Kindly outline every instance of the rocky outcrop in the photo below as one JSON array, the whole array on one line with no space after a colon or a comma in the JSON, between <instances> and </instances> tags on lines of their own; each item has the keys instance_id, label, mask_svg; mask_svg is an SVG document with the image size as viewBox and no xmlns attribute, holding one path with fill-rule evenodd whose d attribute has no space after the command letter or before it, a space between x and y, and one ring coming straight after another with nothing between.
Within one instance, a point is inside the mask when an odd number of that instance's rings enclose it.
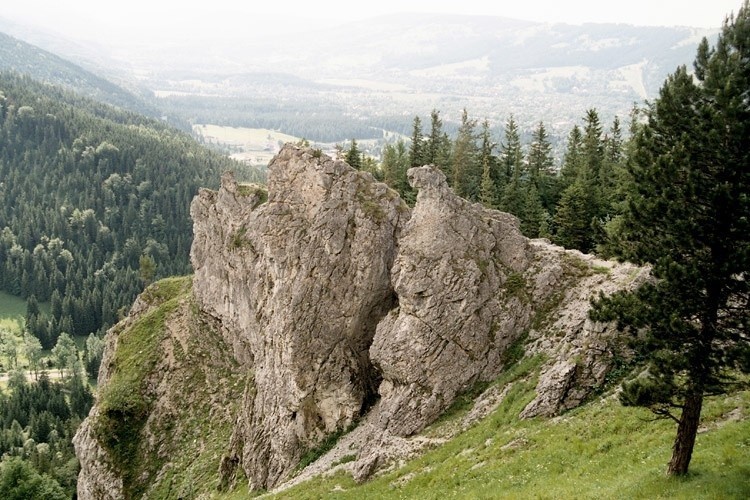
<instances>
[{"instance_id":1,"label":"rocky outcrop","mask_svg":"<svg viewBox=\"0 0 750 500\"><path fill-rule=\"evenodd\" d=\"M82 423L77 432L74 439L75 450L80 462L81 469L79 473L77 485L77 497L83 499L118 499L125 498L122 473L112 462L108 452L99 442L94 431L93 424L99 417L98 411L94 410Z\"/></svg>"},{"instance_id":2,"label":"rocky outcrop","mask_svg":"<svg viewBox=\"0 0 750 500\"><path fill-rule=\"evenodd\" d=\"M438 169L428 166L409 170L409 182L420 191L411 219L406 223L399 244L399 252L392 270L392 278L399 303L379 325L370 353L384 378L379 390L381 397L382 426L399 435L408 435L420 430L443 412L459 393L478 381L495 378L503 366L503 355L507 347L523 333L532 310L512 288L529 264L529 245L518 229L518 221L510 215L472 204L455 195Z\"/></svg>"},{"instance_id":3,"label":"rocky outcrop","mask_svg":"<svg viewBox=\"0 0 750 500\"><path fill-rule=\"evenodd\" d=\"M409 170L409 181L419 192L412 217L404 226L391 276L400 303L379 325L369 354L384 376L379 390L382 397L380 406L382 427L404 437L422 429L448 408L458 394L470 388L475 382L495 379L512 357L507 350L522 339L531 341L530 353L543 352L550 360L540 379L537 398L525 411L523 416L552 415L577 405L603 382L611 363L609 340L613 332L609 325L597 325L588 320L590 298L601 291L607 293L626 287L642 272L638 268L600 260L538 240L531 241L521 235L516 217L467 202L453 193L440 170L427 166Z\"/></svg>"},{"instance_id":4,"label":"rocky outcrop","mask_svg":"<svg viewBox=\"0 0 750 500\"><path fill-rule=\"evenodd\" d=\"M78 482L78 498L95 500L133 498L191 498L196 477L203 477L207 487L215 489L219 486L216 472L219 459L225 450L237 412L235 401L241 396L245 375L210 319L198 311L192 296L190 278L172 278L155 283L145 290L136 301L127 318L107 332L105 349L100 371L96 404L75 435L73 441L81 466Z\"/></svg>"},{"instance_id":5,"label":"rocky outcrop","mask_svg":"<svg viewBox=\"0 0 750 500\"><path fill-rule=\"evenodd\" d=\"M409 182L419 193L413 211L393 191L362 172L313 150L286 145L269 166L268 188L238 184L229 173L223 177L220 191L202 190L190 206L194 222L192 299L199 316L214 329L235 367L227 377L241 381L242 396L221 415L234 421L214 465L224 486L246 476L252 488L273 488L292 476L304 453L359 421L359 427L342 441L347 448L332 451L329 457L357 456L348 466L361 481L400 453L430 444L416 435L448 408L458 396L481 382L490 381L525 354L545 357L535 399L524 409L523 416L554 415L575 406L603 384L612 364L612 327L588 320L589 297L637 285L647 274L639 268L603 261L520 235L517 218L456 197L438 168L427 166L409 170ZM79 492L92 492L110 479L115 488L123 468L99 442L95 431L107 405L99 401L76 440L84 471ZM139 436L152 436L167 415L152 397ZM153 371L144 388L169 386L169 380ZM155 466L138 476L152 482L163 476L163 469ZM114 369L105 369L104 388L117 376ZM196 365L209 372L207 359L197 359ZM140 454L154 449L141 443ZM114 347L115 329L107 340ZM310 470L322 470L324 460Z\"/></svg>"},{"instance_id":6,"label":"rocky outcrop","mask_svg":"<svg viewBox=\"0 0 750 500\"><path fill-rule=\"evenodd\" d=\"M224 178L220 192L202 191L193 203L191 212L196 226L192 257L195 273L195 296L201 309L221 321L227 338L237 346L238 358L246 361L254 376L252 386L247 389L230 451L255 487L270 487L294 469L305 451L317 445L325 436L349 426L370 405L380 380L371 365L368 352L378 322L393 307L394 297L389 274L396 251L398 232L409 211L397 194L365 173L355 171L344 162L287 145L269 166L268 201L257 208L258 195L254 188L239 186L229 177Z\"/></svg>"}]
</instances>

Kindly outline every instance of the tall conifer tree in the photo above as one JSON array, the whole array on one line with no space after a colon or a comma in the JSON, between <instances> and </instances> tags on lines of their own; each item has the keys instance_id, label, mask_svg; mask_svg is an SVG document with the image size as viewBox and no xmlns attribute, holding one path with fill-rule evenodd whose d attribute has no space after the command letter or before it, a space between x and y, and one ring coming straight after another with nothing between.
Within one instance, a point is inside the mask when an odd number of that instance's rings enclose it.
<instances>
[{"instance_id":1,"label":"tall conifer tree","mask_svg":"<svg viewBox=\"0 0 750 500\"><path fill-rule=\"evenodd\" d=\"M417 167L425 165L424 138L420 116L415 116L413 123L413 127L410 147L409 151L410 167Z\"/></svg>"},{"instance_id":2,"label":"tall conifer tree","mask_svg":"<svg viewBox=\"0 0 750 500\"><path fill-rule=\"evenodd\" d=\"M467 110L463 109L462 120L454 146L452 158L453 188L456 194L472 201L477 201L479 197L482 167L478 164L478 153L476 129L476 120L469 118Z\"/></svg>"},{"instance_id":3,"label":"tall conifer tree","mask_svg":"<svg viewBox=\"0 0 750 500\"><path fill-rule=\"evenodd\" d=\"M647 111L648 121L637 134L635 153L629 167L634 191L623 219L620 255L637 263L651 264L654 279L633 293L620 293L598 302L592 315L596 319L617 319L620 325L641 336L635 347L648 361L648 370L623 386L621 399L624 403L644 406L678 424L668 472L671 476L687 474L699 425L704 396L724 392L733 386L733 376L739 371L750 372L750 170L750 108L747 103L750 80L750 3L745 0L736 18L727 19L714 49L709 49L706 39L701 43L695 63L695 78L682 66L666 80L658 98Z\"/></svg>"}]
</instances>

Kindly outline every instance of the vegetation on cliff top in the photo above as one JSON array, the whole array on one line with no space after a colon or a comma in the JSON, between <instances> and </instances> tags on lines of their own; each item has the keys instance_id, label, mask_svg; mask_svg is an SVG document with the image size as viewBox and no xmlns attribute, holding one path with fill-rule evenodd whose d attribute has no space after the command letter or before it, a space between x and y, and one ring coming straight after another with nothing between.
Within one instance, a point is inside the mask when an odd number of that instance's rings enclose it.
<instances>
[{"instance_id":1,"label":"vegetation on cliff top","mask_svg":"<svg viewBox=\"0 0 750 500\"><path fill-rule=\"evenodd\" d=\"M99 414L93 422L97 440L104 447L123 476L124 490L128 498L137 498L145 495L155 498L182 498L218 489L218 467L231 435L234 416L244 382L236 364L220 336L199 313L192 299L192 277L162 279L149 287L140 296L150 307L129 324L122 323L118 326L116 351L111 362L111 375L98 398ZM156 394L163 376L170 376L170 391ZM172 338L166 330L180 330L180 339ZM165 358L171 356L174 360L166 364ZM148 420L156 412L162 416Z\"/></svg>"}]
</instances>

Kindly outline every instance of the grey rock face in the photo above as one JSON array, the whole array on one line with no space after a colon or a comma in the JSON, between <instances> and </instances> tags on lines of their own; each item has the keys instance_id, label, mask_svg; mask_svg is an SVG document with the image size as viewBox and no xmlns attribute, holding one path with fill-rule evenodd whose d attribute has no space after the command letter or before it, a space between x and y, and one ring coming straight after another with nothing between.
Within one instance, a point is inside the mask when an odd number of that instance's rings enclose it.
<instances>
[{"instance_id":1,"label":"grey rock face","mask_svg":"<svg viewBox=\"0 0 750 500\"><path fill-rule=\"evenodd\" d=\"M329 434L346 427L362 414L375 392L379 379L370 362L368 352L378 321L391 309L394 298L389 275L395 255L399 224L410 212L395 192L343 162L287 145L269 166L268 202L259 206L255 193L246 193L228 177L218 193L202 191L190 208L195 222L195 240L192 251L195 296L202 310L219 319L239 358L246 361L254 376L253 385L247 388L231 451L255 487L271 487L295 467L303 453Z\"/></svg>"},{"instance_id":2,"label":"grey rock face","mask_svg":"<svg viewBox=\"0 0 750 500\"><path fill-rule=\"evenodd\" d=\"M101 500L118 500L124 498L123 481L119 471L114 467L108 454L97 441L93 427L93 422L98 416L97 409L96 407L82 423L75 435L73 442L75 447L76 454L79 459L81 467L77 483L77 496L82 499Z\"/></svg>"},{"instance_id":3,"label":"grey rock face","mask_svg":"<svg viewBox=\"0 0 750 500\"><path fill-rule=\"evenodd\" d=\"M416 205L399 241L399 252L392 270L392 280L400 303L379 325L370 353L373 361L382 371L381 397L382 425L398 435L408 435L420 430L447 409L457 394L479 380L494 378L503 367L502 355L508 345L523 333L523 324L528 323L530 309L508 291L510 284L529 264L528 240L520 234L517 220L512 216L467 202L454 194L441 171L428 166L409 170L409 181L419 192Z\"/></svg>"},{"instance_id":4,"label":"grey rock face","mask_svg":"<svg viewBox=\"0 0 750 500\"><path fill-rule=\"evenodd\" d=\"M537 416L554 416L579 405L596 390L604 385L616 355L622 355L624 351L614 324L593 323L588 317L591 299L601 294L609 295L619 290L634 289L650 278L648 269L628 264L602 260L574 250L566 250L541 240L533 240L532 245L538 262L545 262L545 270L537 273L537 290L547 290L547 301L541 308L543 315L537 314L537 322L530 331L526 349L528 354L541 354L547 359L536 388L537 397L521 412L522 419Z\"/></svg>"},{"instance_id":5,"label":"grey rock face","mask_svg":"<svg viewBox=\"0 0 750 500\"><path fill-rule=\"evenodd\" d=\"M601 291L609 293L626 286L631 274L642 272L636 267L606 262L538 240L530 240L521 235L516 217L461 200L447 185L443 174L434 167L427 166L409 170L409 181L420 192L411 219L405 224L391 276L400 305L379 323L370 353L373 361L382 371L380 418L381 426L398 435L407 436L422 429L449 407L457 395L478 381L495 379L510 360L508 347L527 338L532 344L528 352L544 354L549 360L543 371L535 401L524 411L524 416L551 415L580 404L603 381L612 360L608 342L613 333L607 325L595 325L587 319L591 297Z\"/></svg>"},{"instance_id":6,"label":"grey rock face","mask_svg":"<svg viewBox=\"0 0 750 500\"><path fill-rule=\"evenodd\" d=\"M77 482L77 492L78 498L95 500L116 500L124 498L123 479L120 472L113 462L112 458L97 440L94 424L99 414L99 407L95 404L87 418L82 422L73 439L73 444L81 467ZM119 332L136 322L139 317L149 308L139 297L132 306L127 317L115 327L109 330L105 338L105 345L98 378L98 387L102 387L110 379L113 368L113 362Z\"/></svg>"}]
</instances>

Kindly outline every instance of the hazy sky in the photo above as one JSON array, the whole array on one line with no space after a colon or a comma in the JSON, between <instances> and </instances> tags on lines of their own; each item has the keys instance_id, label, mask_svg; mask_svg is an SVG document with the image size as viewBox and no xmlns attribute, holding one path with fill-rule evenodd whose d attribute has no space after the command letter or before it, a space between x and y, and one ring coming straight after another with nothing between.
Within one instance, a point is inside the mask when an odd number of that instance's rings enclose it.
<instances>
[{"instance_id":1,"label":"hazy sky","mask_svg":"<svg viewBox=\"0 0 750 500\"><path fill-rule=\"evenodd\" d=\"M289 32L318 27L325 27L384 14L402 12L432 12L493 15L536 21L573 23L596 22L614 22L643 25L680 25L718 29L726 15L739 9L743 0L498 0L370 0L365 2L314 0L253 1L229 0L133 0L114 2L102 0L5 0L0 16L19 23L39 26L78 38L97 39L103 42L124 37L152 38L158 35L175 38L198 35L202 38L231 36L236 37L238 33L264 35L270 32Z\"/></svg>"}]
</instances>

